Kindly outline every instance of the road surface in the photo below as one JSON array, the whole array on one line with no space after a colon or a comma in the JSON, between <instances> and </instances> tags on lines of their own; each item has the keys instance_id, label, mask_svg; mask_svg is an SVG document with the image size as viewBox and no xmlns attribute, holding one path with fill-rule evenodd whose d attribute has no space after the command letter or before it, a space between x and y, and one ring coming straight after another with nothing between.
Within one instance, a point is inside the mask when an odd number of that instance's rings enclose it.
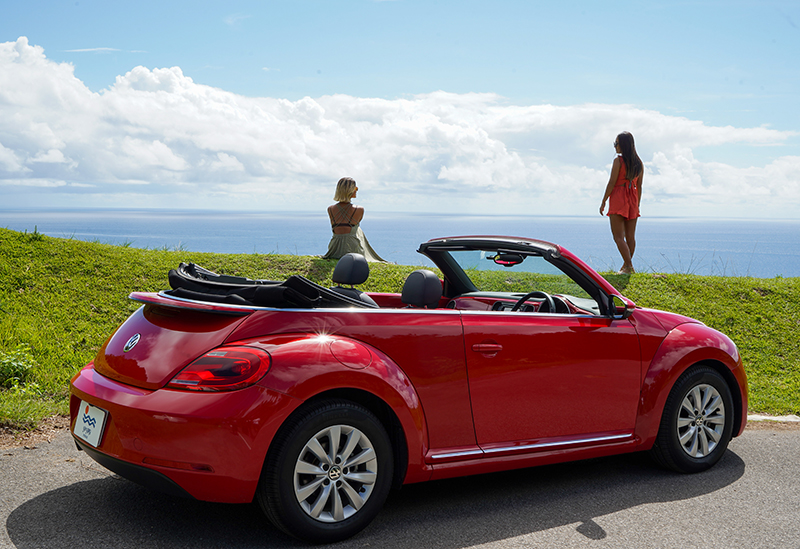
<instances>
[{"instance_id":1,"label":"road surface","mask_svg":"<svg viewBox=\"0 0 800 549\"><path fill-rule=\"evenodd\" d=\"M655 467L645 455L637 454L408 486L392 494L380 516L361 534L336 546L342 548L489 548L493 549L573 547L610 548L800 548L800 430L749 428L734 441L718 466L700 475L678 475ZM76 450L68 432L61 432L50 442L39 443L34 449L16 448L0 451L0 547L48 549L83 548L277 548L305 546L271 527L256 505L231 505L197 502L158 494L113 475Z\"/></svg>"}]
</instances>

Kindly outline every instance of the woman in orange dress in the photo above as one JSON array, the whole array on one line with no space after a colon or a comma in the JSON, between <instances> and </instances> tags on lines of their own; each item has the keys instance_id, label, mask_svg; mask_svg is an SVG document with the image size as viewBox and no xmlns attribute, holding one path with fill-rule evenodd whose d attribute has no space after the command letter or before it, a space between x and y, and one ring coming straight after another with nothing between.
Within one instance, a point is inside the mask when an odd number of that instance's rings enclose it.
<instances>
[{"instance_id":1,"label":"woman in orange dress","mask_svg":"<svg viewBox=\"0 0 800 549\"><path fill-rule=\"evenodd\" d=\"M638 218L640 214L639 209L642 195L643 169L643 163L636 152L633 135L626 131L618 135L614 143L615 149L618 155L613 162L610 178L605 190L599 213L603 215L607 201L609 202L608 215L610 222L613 238L623 259L623 265L619 272L621 274L629 274L635 272L632 263L636 244L635 239L635 232Z\"/></svg>"}]
</instances>

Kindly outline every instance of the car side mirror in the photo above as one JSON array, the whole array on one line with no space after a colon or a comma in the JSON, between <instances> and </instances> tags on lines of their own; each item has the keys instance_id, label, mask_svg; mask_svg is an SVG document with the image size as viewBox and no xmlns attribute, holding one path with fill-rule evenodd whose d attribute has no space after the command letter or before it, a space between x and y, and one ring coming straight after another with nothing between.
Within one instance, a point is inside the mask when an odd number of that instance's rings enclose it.
<instances>
[{"instance_id":1,"label":"car side mirror","mask_svg":"<svg viewBox=\"0 0 800 549\"><path fill-rule=\"evenodd\" d=\"M613 319L618 320L626 319L630 317L634 311L636 307L634 303L618 295L614 294L609 296L609 314Z\"/></svg>"}]
</instances>

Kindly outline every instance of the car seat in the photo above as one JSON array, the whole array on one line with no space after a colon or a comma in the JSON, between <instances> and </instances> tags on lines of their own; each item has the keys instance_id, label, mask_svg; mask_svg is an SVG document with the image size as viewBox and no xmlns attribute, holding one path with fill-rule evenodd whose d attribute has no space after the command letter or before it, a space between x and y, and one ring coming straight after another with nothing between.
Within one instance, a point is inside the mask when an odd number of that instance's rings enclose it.
<instances>
[{"instance_id":1,"label":"car seat","mask_svg":"<svg viewBox=\"0 0 800 549\"><path fill-rule=\"evenodd\" d=\"M407 278L403 286L401 298L402 302L413 307L422 308L436 308L442 295L442 284L438 277L431 271L427 270L415 270Z\"/></svg>"},{"instance_id":2,"label":"car seat","mask_svg":"<svg viewBox=\"0 0 800 549\"><path fill-rule=\"evenodd\" d=\"M331 288L331 290L354 299L370 304L376 307L378 306L374 300L365 293L353 287L354 285L361 284L366 281L369 275L369 266L367 260L363 255L355 253L348 253L338 260L332 275L332 280L337 286ZM348 285L351 287L344 287L341 285Z\"/></svg>"}]
</instances>

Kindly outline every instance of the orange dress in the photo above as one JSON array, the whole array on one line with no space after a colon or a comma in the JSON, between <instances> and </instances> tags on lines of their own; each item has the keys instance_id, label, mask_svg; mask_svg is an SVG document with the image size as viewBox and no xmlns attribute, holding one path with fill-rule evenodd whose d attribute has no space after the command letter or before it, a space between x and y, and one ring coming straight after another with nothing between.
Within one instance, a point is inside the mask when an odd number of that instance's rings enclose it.
<instances>
[{"instance_id":1,"label":"orange dress","mask_svg":"<svg viewBox=\"0 0 800 549\"><path fill-rule=\"evenodd\" d=\"M631 181L626 179L627 169L624 161L620 158L620 168L618 177L609 199L609 209L607 215L617 214L622 216L627 219L634 219L640 217L639 206L639 196L638 187L639 175Z\"/></svg>"}]
</instances>

